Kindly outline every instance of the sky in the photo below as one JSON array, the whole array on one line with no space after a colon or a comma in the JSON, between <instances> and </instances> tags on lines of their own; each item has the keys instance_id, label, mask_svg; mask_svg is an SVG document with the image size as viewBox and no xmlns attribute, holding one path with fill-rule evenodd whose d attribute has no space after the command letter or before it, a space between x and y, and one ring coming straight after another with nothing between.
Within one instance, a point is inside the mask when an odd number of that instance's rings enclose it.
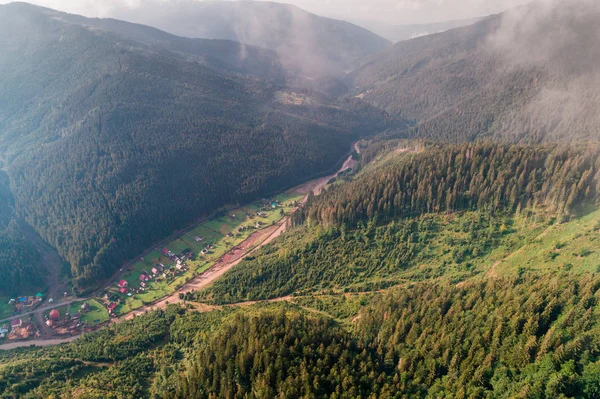
<instances>
[{"instance_id":1,"label":"sky","mask_svg":"<svg viewBox=\"0 0 600 399\"><path fill-rule=\"evenodd\" d=\"M319 15L354 21L377 21L392 25L424 23L446 21L487 15L500 12L530 1L528 0L287 0L282 2L293 4ZM67 12L93 17L101 17L113 15L120 7L135 8L149 1L182 1L180 0L26 0L32 3ZM8 3L13 0L0 0L0 4Z\"/></svg>"}]
</instances>

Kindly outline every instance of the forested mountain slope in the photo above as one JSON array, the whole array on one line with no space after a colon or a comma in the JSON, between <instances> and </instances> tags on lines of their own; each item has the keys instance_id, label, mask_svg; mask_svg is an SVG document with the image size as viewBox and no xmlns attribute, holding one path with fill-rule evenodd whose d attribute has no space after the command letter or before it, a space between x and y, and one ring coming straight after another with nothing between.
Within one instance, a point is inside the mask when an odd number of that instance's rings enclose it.
<instances>
[{"instance_id":1,"label":"forested mountain slope","mask_svg":"<svg viewBox=\"0 0 600 399\"><path fill-rule=\"evenodd\" d=\"M189 60L187 56L152 47L105 30L66 21L45 9L19 4L0 6L0 147L18 212L71 264L74 277L80 285L93 283L118 268L124 260L133 256L152 243L226 203L241 202L301 181L314 174L329 169L348 152L351 142L358 136L381 128L386 116L350 101L343 104L294 106L277 102L275 93L283 88L261 80L210 68ZM214 51L210 42L207 51Z\"/></svg>"},{"instance_id":2,"label":"forested mountain slope","mask_svg":"<svg viewBox=\"0 0 600 399\"><path fill-rule=\"evenodd\" d=\"M41 262L41 257L37 249L30 244L23 236L17 227L13 215L15 204L9 188L9 178L5 172L0 171L0 274L2 278L0 282L0 295L15 297L24 289L36 289L44 286L42 276L44 272Z\"/></svg>"},{"instance_id":3,"label":"forested mountain slope","mask_svg":"<svg viewBox=\"0 0 600 399\"><path fill-rule=\"evenodd\" d=\"M393 149L381 160L369 165L350 182L333 186L324 193L309 200L305 207L294 215L296 229L276 242L262 249L228 272L210 287L195 294L198 300L221 304L334 291L373 291L411 281L442 279L456 283L485 274L495 261L500 261L557 224L568 221L565 229L579 231L583 242L565 251L573 251L573 258L552 253L554 241L544 242L540 260L530 268L561 268L561 261L576 266L578 271L595 271L596 254L587 259L589 248L600 237L594 223L599 218L596 211L591 222L578 224L580 216L597 205L599 198L600 167L597 147L516 146L485 144L469 144L455 146L427 147L415 153Z\"/></svg>"},{"instance_id":4,"label":"forested mountain slope","mask_svg":"<svg viewBox=\"0 0 600 399\"><path fill-rule=\"evenodd\" d=\"M60 347L1 352L0 387L6 397L32 398L47 395L99 398L137 397L160 398L250 397L257 398L289 397L352 398L494 397L501 398L592 398L598 395L600 369L597 304L599 281L594 275L577 276L561 273L542 277L505 278L460 286L426 283L396 288L375 296L321 297L311 302L299 300L303 307L288 305L263 305L198 314L173 307L114 325L109 330L87 335L79 341Z\"/></svg>"},{"instance_id":5,"label":"forested mountain slope","mask_svg":"<svg viewBox=\"0 0 600 399\"><path fill-rule=\"evenodd\" d=\"M411 120L418 126L406 134L455 142L490 136L518 142L534 142L554 140L599 139L600 121L597 111L600 101L600 79L596 66L600 60L600 45L597 39L600 35L600 4L591 0L569 0L536 2L484 20L474 25L399 43L368 61L348 78L355 86L355 94L380 108Z\"/></svg>"},{"instance_id":6,"label":"forested mountain slope","mask_svg":"<svg viewBox=\"0 0 600 399\"><path fill-rule=\"evenodd\" d=\"M200 2L186 0L175 2L147 2L138 8L114 14L117 18L154 26L179 36L231 40L274 50L280 54L282 63L288 70L313 78L325 75L342 76L345 72L357 67L360 60L369 55L374 54L390 45L389 41L365 29L347 22L325 18L312 14L292 5L259 1L206 1Z\"/></svg>"},{"instance_id":7,"label":"forested mountain slope","mask_svg":"<svg viewBox=\"0 0 600 399\"><path fill-rule=\"evenodd\" d=\"M43 13L48 17L76 25L80 25L111 34L147 45L153 50L158 52L166 50L184 55L189 61L195 62L213 69L256 76L268 80L281 84L285 82L286 72L279 61L279 55L274 51L229 40L212 40L188 38L176 36L152 27L112 19L94 18L87 18L76 15L63 13L46 8ZM15 6L26 8L31 6L25 4L14 5Z\"/></svg>"}]
</instances>

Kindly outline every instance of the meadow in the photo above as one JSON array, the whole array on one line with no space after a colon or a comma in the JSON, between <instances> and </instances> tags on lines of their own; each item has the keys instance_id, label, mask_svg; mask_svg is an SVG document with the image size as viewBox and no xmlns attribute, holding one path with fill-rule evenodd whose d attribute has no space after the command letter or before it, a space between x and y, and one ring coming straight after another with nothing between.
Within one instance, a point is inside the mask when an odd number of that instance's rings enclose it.
<instances>
[{"instance_id":1,"label":"meadow","mask_svg":"<svg viewBox=\"0 0 600 399\"><path fill-rule=\"evenodd\" d=\"M183 233L165 245L155 248L129 267L107 290L113 303L117 297L120 303L114 314L122 315L169 295L195 277L208 269L222 256L243 242L253 233L278 222L286 215L290 214L303 195L295 192L287 192L269 199L260 200L248 205L230 208L220 216L206 221ZM176 264L166 252L178 255L191 249L193 256L185 261L185 268L176 271ZM127 293L121 293L117 283L122 280L127 281ZM140 276L148 275L150 279L144 282L146 286L142 288ZM151 271L159 265L163 265L165 269L155 274Z\"/></svg>"}]
</instances>

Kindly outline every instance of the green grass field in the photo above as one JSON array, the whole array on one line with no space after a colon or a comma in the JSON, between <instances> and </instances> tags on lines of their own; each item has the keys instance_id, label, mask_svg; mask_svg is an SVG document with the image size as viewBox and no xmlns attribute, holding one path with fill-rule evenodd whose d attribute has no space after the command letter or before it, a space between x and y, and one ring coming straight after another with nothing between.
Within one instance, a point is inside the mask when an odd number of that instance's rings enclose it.
<instances>
[{"instance_id":1,"label":"green grass field","mask_svg":"<svg viewBox=\"0 0 600 399\"><path fill-rule=\"evenodd\" d=\"M76 313L81 310L81 306L84 302L89 305L90 309L87 313L82 313L81 321L92 327L102 323L108 320L109 316L108 312L104 306L94 299L92 299L82 302L77 302L70 305L68 310L70 314Z\"/></svg>"},{"instance_id":2,"label":"green grass field","mask_svg":"<svg viewBox=\"0 0 600 399\"><path fill-rule=\"evenodd\" d=\"M145 283L148 285L142 290L140 282L140 275L145 271L151 274L151 269L161 262L168 270L174 267L173 262L161 253L163 247L157 248L133 264L131 268L124 273L121 278L127 281L129 290L132 296L120 293L115 281L108 291L121 299L121 303L115 310L116 315L122 315L164 297L169 295L195 276L203 272L213 265L216 260L249 237L255 231L254 227L259 221L263 229L282 219L281 210L285 214L289 214L293 208L293 203L300 200L304 195L296 193L284 193L273 198L263 207L264 215L259 217L256 213L261 210L260 201L230 210L224 215L204 222L165 245L164 247L176 254L188 249L192 249L196 258L187 262L188 271L175 276L155 278ZM209 245L214 247L205 255L200 252ZM270 204L275 200L281 205L273 208ZM195 237L202 238L200 242L195 241ZM251 218L247 218L246 214L252 214Z\"/></svg>"},{"instance_id":3,"label":"green grass field","mask_svg":"<svg viewBox=\"0 0 600 399\"><path fill-rule=\"evenodd\" d=\"M508 250L502 251L497 251L490 256L490 262L495 263L494 272L499 275L513 274L523 270L543 271L552 270L565 270L577 273L596 272L600 271L600 210L595 210L582 217L560 224L541 223L536 225L524 220L517 220L522 239L520 244Z\"/></svg>"}]
</instances>

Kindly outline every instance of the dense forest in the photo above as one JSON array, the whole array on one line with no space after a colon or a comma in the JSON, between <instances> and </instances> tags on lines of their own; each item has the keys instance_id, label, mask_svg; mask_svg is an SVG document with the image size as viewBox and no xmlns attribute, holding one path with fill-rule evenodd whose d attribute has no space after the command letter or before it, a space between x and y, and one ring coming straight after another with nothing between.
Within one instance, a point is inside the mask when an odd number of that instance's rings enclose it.
<instances>
[{"instance_id":1,"label":"dense forest","mask_svg":"<svg viewBox=\"0 0 600 399\"><path fill-rule=\"evenodd\" d=\"M550 145L540 147L482 144L430 147L419 153L401 153L390 161L366 172L350 183L331 190L309 202L303 211L296 216L300 221L312 220L328 224L342 223L351 226L374 218L382 222L389 221L399 217L419 215L424 213L469 210L518 212L522 209L542 206L562 217L572 214L586 204L594 204L597 200L600 179L597 147L593 145L572 147Z\"/></svg>"},{"instance_id":2,"label":"dense forest","mask_svg":"<svg viewBox=\"0 0 600 399\"><path fill-rule=\"evenodd\" d=\"M372 57L349 76L349 85L354 85L356 94L370 103L393 114L414 121L414 129L394 132L397 136L423 138L458 143L482 137L526 143L553 141L599 140L598 129L600 122L598 115L600 81L596 66L600 60L599 31L600 6L598 2L583 0L536 2L486 19L473 25L398 43L391 48Z\"/></svg>"},{"instance_id":3,"label":"dense forest","mask_svg":"<svg viewBox=\"0 0 600 399\"><path fill-rule=\"evenodd\" d=\"M527 274L512 278L492 279L460 286L427 282L392 289L380 294L362 297L363 305L349 318L335 318L344 302L330 302L318 311L305 302L304 309L294 305L272 304L200 314L174 307L143 316L60 347L1 352L0 386L4 397L37 397L42 394L69 397L239 398L308 397L339 398L453 397L458 398L554 398L597 397L600 382L598 316L595 311L600 282L596 276L555 273L543 276Z\"/></svg>"},{"instance_id":4,"label":"dense forest","mask_svg":"<svg viewBox=\"0 0 600 399\"><path fill-rule=\"evenodd\" d=\"M0 295L5 296L14 296L20 293L24 288L39 288L44 286L42 277L43 271L40 267L41 263L41 257L38 251L23 236L16 225L13 215L14 205L14 201L8 186L9 184L8 177L5 172L0 171L0 275L2 275L2 279L0 279Z\"/></svg>"},{"instance_id":5,"label":"dense forest","mask_svg":"<svg viewBox=\"0 0 600 399\"><path fill-rule=\"evenodd\" d=\"M63 20L61 14L23 4L13 4L0 7L0 47L5 55L0 61L0 101L6 106L0 107L0 151L4 156L18 215L24 218L70 263L76 284L81 287L93 285L153 243L228 203L242 203L287 187L330 169L347 154L355 138L383 128L389 121L384 114L355 100L338 103L317 102L301 106L279 103L274 95L283 88L257 78L210 68L190 60L178 46L176 54L147 38L152 47L137 40L138 28L126 25L122 28L126 37L107 31L107 25L70 17ZM213 41L197 41L193 50L195 54L215 52Z\"/></svg>"}]
</instances>

